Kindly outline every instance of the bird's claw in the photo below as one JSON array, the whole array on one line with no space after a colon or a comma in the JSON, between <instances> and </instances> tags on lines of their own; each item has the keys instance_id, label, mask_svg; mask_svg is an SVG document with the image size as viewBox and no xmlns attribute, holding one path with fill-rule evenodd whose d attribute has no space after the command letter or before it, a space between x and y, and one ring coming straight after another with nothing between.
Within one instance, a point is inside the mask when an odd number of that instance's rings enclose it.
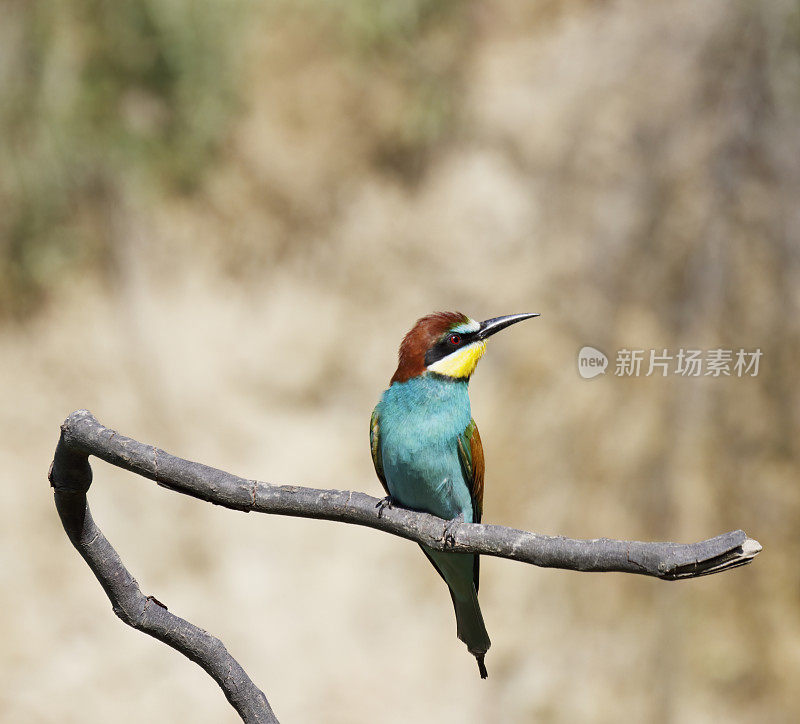
<instances>
[{"instance_id":1,"label":"bird's claw","mask_svg":"<svg viewBox=\"0 0 800 724\"><path fill-rule=\"evenodd\" d=\"M442 537L442 541L445 548L454 548L456 543L455 538L455 533L460 524L465 523L465 517L463 513L460 513L459 515L448 522L444 530Z\"/></svg>"},{"instance_id":2,"label":"bird's claw","mask_svg":"<svg viewBox=\"0 0 800 724\"><path fill-rule=\"evenodd\" d=\"M377 503L375 507L377 511L378 518L381 518L383 513L384 509L389 508L390 510L393 506L393 502L391 496L387 495Z\"/></svg>"}]
</instances>

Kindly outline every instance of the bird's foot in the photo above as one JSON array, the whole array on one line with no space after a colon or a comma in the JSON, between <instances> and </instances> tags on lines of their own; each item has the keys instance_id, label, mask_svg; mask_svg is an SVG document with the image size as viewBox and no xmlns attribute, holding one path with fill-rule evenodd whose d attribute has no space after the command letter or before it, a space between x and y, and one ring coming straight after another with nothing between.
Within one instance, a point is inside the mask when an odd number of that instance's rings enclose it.
<instances>
[{"instance_id":1,"label":"bird's foot","mask_svg":"<svg viewBox=\"0 0 800 724\"><path fill-rule=\"evenodd\" d=\"M465 517L462 511L457 517L450 520L445 527L442 537L443 544L445 548L451 548L455 547L455 532L461 524L465 522Z\"/></svg>"},{"instance_id":2,"label":"bird's foot","mask_svg":"<svg viewBox=\"0 0 800 724\"><path fill-rule=\"evenodd\" d=\"M392 497L388 495L377 503L375 507L377 511L378 518L381 518L383 513L384 509L389 508L389 509L393 508L393 502Z\"/></svg>"}]
</instances>

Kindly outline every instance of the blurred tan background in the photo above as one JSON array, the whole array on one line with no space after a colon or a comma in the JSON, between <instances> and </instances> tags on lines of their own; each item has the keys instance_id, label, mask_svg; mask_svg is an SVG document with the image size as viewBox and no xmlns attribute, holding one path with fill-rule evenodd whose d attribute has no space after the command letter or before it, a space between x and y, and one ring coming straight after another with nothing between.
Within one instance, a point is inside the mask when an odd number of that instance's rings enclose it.
<instances>
[{"instance_id":1,"label":"blurred tan background","mask_svg":"<svg viewBox=\"0 0 800 724\"><path fill-rule=\"evenodd\" d=\"M234 513L187 499L97 462L90 500L96 519L143 587L178 613L219 636L266 693L283 722L794 722L800 718L800 490L798 486L800 261L800 6L797 2L464 2L427 0L253 3L231 0L69 0L47 4L7 0L0 25L0 354L2 405L0 549L0 720L7 722L235 722L223 695L197 666L116 620L103 593L60 529L46 478L60 423L70 411L87 406L106 425L179 455L261 480L363 490L380 495L368 452L369 413L394 369L397 344L416 318L436 309L458 309L477 318L534 310L544 315L495 338L470 387L487 457L486 520L554 535L692 541L741 527L765 546L754 566L685 583L545 570L488 558L483 564L481 602L493 641L485 683L456 635L449 596L415 545L344 525ZM579 378L575 354L586 343L613 354L625 348L762 348L758 378Z\"/></svg>"}]
</instances>

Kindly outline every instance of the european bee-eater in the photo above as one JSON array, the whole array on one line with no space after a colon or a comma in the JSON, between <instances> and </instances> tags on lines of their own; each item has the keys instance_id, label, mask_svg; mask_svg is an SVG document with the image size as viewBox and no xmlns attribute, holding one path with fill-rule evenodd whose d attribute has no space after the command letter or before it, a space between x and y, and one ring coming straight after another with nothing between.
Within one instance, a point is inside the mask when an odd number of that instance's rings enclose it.
<instances>
[{"instance_id":1,"label":"european bee-eater","mask_svg":"<svg viewBox=\"0 0 800 724\"><path fill-rule=\"evenodd\" d=\"M420 318L400 344L398 367L372 415L370 433L371 451L376 473L388 495L387 503L395 502L404 507L428 512L442 518L480 523L482 515L484 478L484 458L480 435L472 417L468 392L468 382L486 348L486 338L513 324L538 314L518 314L494 318L480 323L458 312L439 312ZM479 555L436 551L421 544L423 551L448 586L455 610L458 637L475 657L482 679L488 676L484 661L490 642L478 602Z\"/></svg>"}]
</instances>

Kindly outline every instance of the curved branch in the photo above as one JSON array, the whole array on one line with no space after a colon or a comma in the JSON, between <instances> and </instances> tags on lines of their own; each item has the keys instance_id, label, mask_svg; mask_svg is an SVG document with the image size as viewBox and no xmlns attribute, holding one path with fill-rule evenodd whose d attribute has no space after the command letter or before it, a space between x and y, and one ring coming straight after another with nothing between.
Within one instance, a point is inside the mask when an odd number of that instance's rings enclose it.
<instances>
[{"instance_id":1,"label":"curved branch","mask_svg":"<svg viewBox=\"0 0 800 724\"><path fill-rule=\"evenodd\" d=\"M153 597L144 596L121 560L92 520L85 498L92 476L87 457L91 454L109 463L155 481L158 485L231 509L329 520L369 527L427 545L434 549L497 556L545 567L594 572L619 571L653 576L665 580L677 580L715 573L747 564L762 550L760 544L738 529L698 543L644 542L604 539L582 540L542 535L501 526L450 522L425 513L390 506L384 508L377 499L363 493L271 484L244 479L217 469L170 455L162 450L121 435L99 423L86 409L74 412L64 421L49 478L55 490L56 507L71 541L90 566L112 602L115 613L126 623L163 641L200 665L215 679L245 722L277 722L265 697L219 640L171 613Z\"/></svg>"},{"instance_id":2,"label":"curved branch","mask_svg":"<svg viewBox=\"0 0 800 724\"><path fill-rule=\"evenodd\" d=\"M544 567L600 572L615 571L642 574L672 580L713 573L750 562L762 547L739 529L702 542L689 544L625 541L607 539L579 540L537 534L496 525L454 524L431 515L397 507L386 508L381 515L376 513L377 499L361 492L328 490L286 485L273 485L243 478L197 463L185 460L118 434L102 425L85 409L69 415L62 428L62 438L71 449L94 455L112 464L153 480L163 487L236 510L323 519L365 526L422 543L434 549L476 553L512 559Z\"/></svg>"},{"instance_id":3,"label":"curved branch","mask_svg":"<svg viewBox=\"0 0 800 724\"><path fill-rule=\"evenodd\" d=\"M63 525L71 541L92 570L112 603L113 611L124 623L165 643L199 665L215 680L244 722L256 724L278 723L265 696L231 655L220 640L167 610L166 606L153 597L144 595L116 552L92 519L85 496L93 480L86 452L70 443L70 422L80 418L94 421L89 414L75 413L64 423L48 477L54 489L55 504Z\"/></svg>"}]
</instances>

